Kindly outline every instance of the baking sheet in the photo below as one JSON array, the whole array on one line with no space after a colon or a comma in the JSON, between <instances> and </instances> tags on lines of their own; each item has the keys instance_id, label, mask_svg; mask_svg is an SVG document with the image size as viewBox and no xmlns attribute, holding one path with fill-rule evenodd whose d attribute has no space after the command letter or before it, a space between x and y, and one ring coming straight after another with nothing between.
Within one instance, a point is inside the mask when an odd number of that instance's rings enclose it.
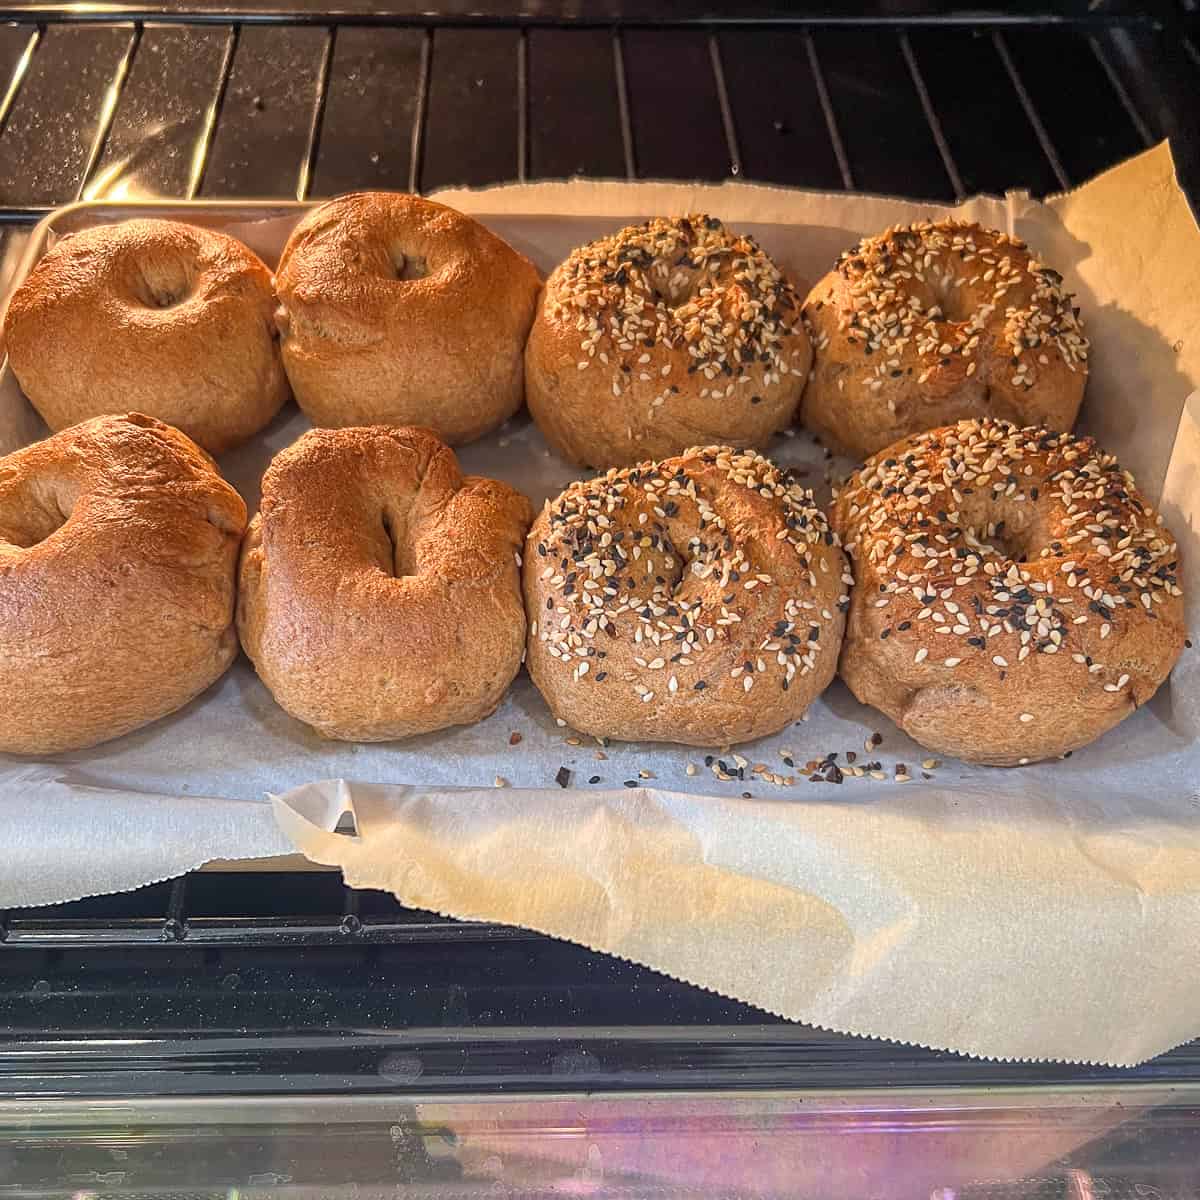
<instances>
[{"instance_id":1,"label":"baking sheet","mask_svg":"<svg viewBox=\"0 0 1200 1200\"><path fill-rule=\"evenodd\" d=\"M1200 938L1200 668L1190 652L1151 704L1071 760L1006 771L945 762L921 773L925 753L836 682L800 724L737 752L796 780L792 786L716 781L699 750L631 745L600 747L557 726L523 674L497 713L480 725L380 747L325 742L281 711L244 661L183 712L111 744L38 764L0 756L0 811L13 818L0 872L0 906L49 902L159 879L207 858L266 857L294 844L316 861L341 865L350 884L390 888L406 903L458 915L526 925L617 954L811 1024L992 1056L1132 1063L1200 1033ZM825 196L741 185L524 185L442 197L482 218L548 270L571 246L646 214L704 208L751 232L800 279L814 280L857 235L920 216L965 215L1025 235L1077 291L1095 351L1082 428L1096 431L1162 503L1183 547L1192 628L1200 589L1200 399L1184 402L1200 381L1200 238L1163 145L1046 206L1019 196L977 199L953 209L859 196ZM460 454L465 469L508 479L539 503L577 475L549 452L525 416ZM264 464L307 426L291 405L259 440L221 460L253 509ZM889 779L813 785L798 767L831 751L882 760ZM226 225L272 260L300 209L255 210ZM801 434L776 440L771 455L804 470L820 496L839 469ZM0 450L38 436L29 408L9 376L0 381ZM128 216L127 208L85 206L59 215L55 227ZM357 836L327 833L347 809L357 819ZM155 837L130 840L151 809ZM890 781L900 761L917 777L905 786ZM561 765L572 773L567 791L552 785ZM226 222L232 213L208 207L199 216ZM863 741L876 731L884 740L868 753ZM264 820L269 791L278 824Z\"/></svg>"}]
</instances>

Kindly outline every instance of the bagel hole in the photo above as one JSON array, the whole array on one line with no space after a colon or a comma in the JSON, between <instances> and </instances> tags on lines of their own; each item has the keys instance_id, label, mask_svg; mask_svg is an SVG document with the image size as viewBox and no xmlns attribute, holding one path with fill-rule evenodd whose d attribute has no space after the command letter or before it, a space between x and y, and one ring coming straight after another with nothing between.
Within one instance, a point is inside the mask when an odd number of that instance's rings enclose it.
<instances>
[{"instance_id":1,"label":"bagel hole","mask_svg":"<svg viewBox=\"0 0 1200 1200\"><path fill-rule=\"evenodd\" d=\"M396 579L416 574L415 556L410 540L406 535L404 523L397 515L385 508L381 514L381 522L388 552L387 570Z\"/></svg>"},{"instance_id":2,"label":"bagel hole","mask_svg":"<svg viewBox=\"0 0 1200 1200\"><path fill-rule=\"evenodd\" d=\"M163 310L177 306L191 295L194 285L194 279L191 265L177 258L146 258L139 263L140 272L134 286L137 298L145 307Z\"/></svg>"},{"instance_id":3,"label":"bagel hole","mask_svg":"<svg viewBox=\"0 0 1200 1200\"><path fill-rule=\"evenodd\" d=\"M945 276L931 282L933 305L929 315L951 323L964 323L972 317L972 309L959 281L951 276Z\"/></svg>"},{"instance_id":4,"label":"bagel hole","mask_svg":"<svg viewBox=\"0 0 1200 1200\"><path fill-rule=\"evenodd\" d=\"M978 487L965 492L955 522L969 544L989 555L1018 563L1035 561L1050 538L1035 505L1027 501L1018 501Z\"/></svg>"},{"instance_id":5,"label":"bagel hole","mask_svg":"<svg viewBox=\"0 0 1200 1200\"><path fill-rule=\"evenodd\" d=\"M65 495L55 485L34 483L33 487L23 489L15 512L0 509L0 541L22 549L29 549L47 540L68 522L74 506L74 496Z\"/></svg>"},{"instance_id":6,"label":"bagel hole","mask_svg":"<svg viewBox=\"0 0 1200 1200\"><path fill-rule=\"evenodd\" d=\"M998 557L1018 563L1029 562L1031 549L1029 531L1015 526L1001 515L993 522L981 524L964 529L969 541L978 548L990 552Z\"/></svg>"},{"instance_id":7,"label":"bagel hole","mask_svg":"<svg viewBox=\"0 0 1200 1200\"><path fill-rule=\"evenodd\" d=\"M654 300L673 310L686 304L693 298L701 274L694 268L671 263L658 259L646 276Z\"/></svg>"},{"instance_id":8,"label":"bagel hole","mask_svg":"<svg viewBox=\"0 0 1200 1200\"><path fill-rule=\"evenodd\" d=\"M392 246L389 251L389 255L395 278L401 281L417 280L426 277L429 273L427 260L422 256L411 254L407 254L398 246Z\"/></svg>"}]
</instances>

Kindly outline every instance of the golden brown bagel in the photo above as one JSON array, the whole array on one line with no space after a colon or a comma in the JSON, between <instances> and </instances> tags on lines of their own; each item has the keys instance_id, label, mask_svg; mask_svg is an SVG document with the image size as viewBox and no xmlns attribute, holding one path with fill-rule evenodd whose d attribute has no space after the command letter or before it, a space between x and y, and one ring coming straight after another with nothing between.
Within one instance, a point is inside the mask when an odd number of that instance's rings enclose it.
<instances>
[{"instance_id":1,"label":"golden brown bagel","mask_svg":"<svg viewBox=\"0 0 1200 1200\"><path fill-rule=\"evenodd\" d=\"M475 220L445 206L410 195L364 191L335 199L315 209L294 229L281 258L276 277L284 361L297 401L315 425L333 427L379 424L427 426L453 446L476 439L513 415L523 401L522 353L540 286L538 271L523 256Z\"/></svg>"},{"instance_id":2,"label":"golden brown bagel","mask_svg":"<svg viewBox=\"0 0 1200 1200\"><path fill-rule=\"evenodd\" d=\"M594 736L712 746L747 741L776 731L799 717L834 677L850 578L845 558L812 496L760 455L724 447L711 447L573 484L542 510L527 538L523 572L529 632L526 666L556 717Z\"/></svg>"},{"instance_id":3,"label":"golden brown bagel","mask_svg":"<svg viewBox=\"0 0 1200 1200\"><path fill-rule=\"evenodd\" d=\"M531 515L528 500L503 482L461 475L455 455L427 429L373 427L310 431L276 456L264 476L261 513L252 520L241 556L238 625L242 646L284 710L331 738L361 741L391 740L479 720L497 707L521 663L525 626L518 574L519 549Z\"/></svg>"},{"instance_id":4,"label":"golden brown bagel","mask_svg":"<svg viewBox=\"0 0 1200 1200\"><path fill-rule=\"evenodd\" d=\"M271 273L250 249L224 234L170 221L138 219L94 228L63 238L39 262L11 299L4 326L11 366L25 394L53 431L101 414L140 410L179 428L211 453L220 454L247 439L268 423L288 397L288 390L275 339Z\"/></svg>"},{"instance_id":5,"label":"golden brown bagel","mask_svg":"<svg viewBox=\"0 0 1200 1200\"><path fill-rule=\"evenodd\" d=\"M801 402L800 421L830 448L861 459L906 436L966 418L988 416L1065 431L1074 426L1086 385L1088 345L1071 294L1062 290L1062 276L1040 262L1022 241L973 224L947 221L894 228L860 242L809 293L803 313L814 348L813 368Z\"/></svg>"},{"instance_id":6,"label":"golden brown bagel","mask_svg":"<svg viewBox=\"0 0 1200 1200\"><path fill-rule=\"evenodd\" d=\"M970 420L903 440L872 458L839 493L831 518L851 556L855 579L840 672L856 698L881 710L923 746L970 761L1007 766L1057 756L1089 743L1149 699L1175 663L1185 641L1176 543L1126 472L1089 439L992 420Z\"/></svg>"},{"instance_id":7,"label":"golden brown bagel","mask_svg":"<svg viewBox=\"0 0 1200 1200\"><path fill-rule=\"evenodd\" d=\"M790 282L751 237L734 234L713 217L694 215L633 226L575 250L548 278L526 349L526 391L530 411L548 441L569 461L593 467L621 466L677 454L694 445L718 442L737 447L761 446L793 420L812 354L800 317L800 300Z\"/></svg>"},{"instance_id":8,"label":"golden brown bagel","mask_svg":"<svg viewBox=\"0 0 1200 1200\"><path fill-rule=\"evenodd\" d=\"M247 514L241 498L219 475L208 456L178 430L140 414L97 417L0 459L0 751L38 755L87 747L119 736L180 708L221 676L237 653L233 624L235 564Z\"/></svg>"}]
</instances>

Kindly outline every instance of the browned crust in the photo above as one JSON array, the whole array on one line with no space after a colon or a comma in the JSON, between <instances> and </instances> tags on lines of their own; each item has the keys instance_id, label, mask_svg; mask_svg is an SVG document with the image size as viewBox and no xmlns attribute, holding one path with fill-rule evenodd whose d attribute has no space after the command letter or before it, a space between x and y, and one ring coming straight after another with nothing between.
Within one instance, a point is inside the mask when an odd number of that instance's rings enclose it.
<instances>
[{"instance_id":1,"label":"browned crust","mask_svg":"<svg viewBox=\"0 0 1200 1200\"><path fill-rule=\"evenodd\" d=\"M975 224L947 221L894 228L859 243L812 289L804 304L804 318L814 345L814 365L801 402L800 421L832 449L861 459L906 436L971 417L993 417L1065 431L1075 424L1087 378L1087 346L1070 293L1064 292L1059 274L1042 264L1023 242Z\"/></svg>"},{"instance_id":2,"label":"browned crust","mask_svg":"<svg viewBox=\"0 0 1200 1200\"><path fill-rule=\"evenodd\" d=\"M526 665L555 716L574 728L599 737L717 746L763 737L797 720L835 673L849 578L845 557L810 495L760 455L714 446L572 485L540 513L527 538L523 576L530 627Z\"/></svg>"},{"instance_id":3,"label":"browned crust","mask_svg":"<svg viewBox=\"0 0 1200 1200\"><path fill-rule=\"evenodd\" d=\"M885 713L923 746L970 761L1007 766L1057 756L1089 743L1150 699L1180 654L1185 638L1177 545L1127 473L1089 439L992 421L967 421L902 441L871 458L839 494L830 517L851 555L855 579L840 672L855 696Z\"/></svg>"},{"instance_id":4,"label":"browned crust","mask_svg":"<svg viewBox=\"0 0 1200 1200\"><path fill-rule=\"evenodd\" d=\"M292 231L276 274L284 362L298 402L315 425L333 427L382 424L427 426L453 446L478 438L512 415L523 402L522 355L541 283L537 270L527 259L477 221L443 205L409 195L363 191L335 199L315 209Z\"/></svg>"},{"instance_id":5,"label":"browned crust","mask_svg":"<svg viewBox=\"0 0 1200 1200\"><path fill-rule=\"evenodd\" d=\"M43 257L13 296L5 320L5 336L13 370L26 395L53 431L101 414L141 411L178 427L211 453L221 453L246 440L269 422L289 396L273 327L274 300L269 270L246 246L224 234L170 221L140 219L92 228L64 238Z\"/></svg>"},{"instance_id":6,"label":"browned crust","mask_svg":"<svg viewBox=\"0 0 1200 1200\"><path fill-rule=\"evenodd\" d=\"M799 299L791 283L751 238L731 233L712 217L695 214L681 218L659 218L576 249L548 278L526 349L525 368L528 407L546 438L569 461L595 467L623 466L678 454L691 446L719 442L737 447L760 446L792 422L811 359L810 343L799 319Z\"/></svg>"},{"instance_id":7,"label":"browned crust","mask_svg":"<svg viewBox=\"0 0 1200 1200\"><path fill-rule=\"evenodd\" d=\"M223 674L237 652L233 627L235 559L247 516L241 497L222 480L208 456L179 431L141 414L98 417L0 459L0 751L40 755L92 746L131 731L181 707Z\"/></svg>"},{"instance_id":8,"label":"browned crust","mask_svg":"<svg viewBox=\"0 0 1200 1200\"><path fill-rule=\"evenodd\" d=\"M262 507L247 535L241 559L238 627L243 647L276 700L287 712L331 738L359 741L392 740L482 719L497 706L520 666L526 629L518 576L519 550L532 513L527 499L502 482L461 475L455 455L427 429L374 427L310 431L276 456L264 476Z\"/></svg>"}]
</instances>

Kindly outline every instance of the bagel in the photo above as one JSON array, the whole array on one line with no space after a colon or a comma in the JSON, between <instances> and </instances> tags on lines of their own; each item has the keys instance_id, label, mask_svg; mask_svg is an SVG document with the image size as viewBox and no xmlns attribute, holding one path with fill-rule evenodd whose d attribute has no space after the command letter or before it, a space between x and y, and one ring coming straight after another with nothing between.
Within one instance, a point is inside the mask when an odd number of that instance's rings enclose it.
<instances>
[{"instance_id":1,"label":"bagel","mask_svg":"<svg viewBox=\"0 0 1200 1200\"><path fill-rule=\"evenodd\" d=\"M1088 347L1073 296L1062 288L1062 275L1041 263L1021 240L973 224L945 221L897 227L863 241L840 257L835 268L812 289L804 304L804 319L814 346L813 368L801 402L800 419L829 449L863 459L904 437L963 419L993 417L1067 432L1073 427L1083 398L1088 370Z\"/></svg>"},{"instance_id":2,"label":"bagel","mask_svg":"<svg viewBox=\"0 0 1200 1200\"><path fill-rule=\"evenodd\" d=\"M840 670L853 695L883 712L922 746L972 762L1011 766L1058 756L1089 743L1150 699L1177 660L1186 639L1177 545L1128 473L1087 438L989 419L966 421L906 439L875 456L840 490L831 519L851 557L855 579Z\"/></svg>"},{"instance_id":3,"label":"bagel","mask_svg":"<svg viewBox=\"0 0 1200 1200\"><path fill-rule=\"evenodd\" d=\"M597 737L715 746L750 740L779 730L799 717L835 674L850 580L844 554L810 495L762 456L725 447L710 447L573 484L542 510L528 535L522 575L530 622L526 664L556 718Z\"/></svg>"},{"instance_id":4,"label":"bagel","mask_svg":"<svg viewBox=\"0 0 1200 1200\"><path fill-rule=\"evenodd\" d=\"M363 191L323 203L299 223L285 247L276 276L283 358L298 403L315 426L336 427L381 424L426 426L451 445L466 443L492 430L518 410L524 397L522 354L540 287L540 275L528 260L477 221L443 205L409 195Z\"/></svg>"},{"instance_id":5,"label":"bagel","mask_svg":"<svg viewBox=\"0 0 1200 1200\"><path fill-rule=\"evenodd\" d=\"M800 299L791 283L751 237L730 232L714 217L696 215L635 225L575 250L548 278L525 352L527 405L547 440L571 463L603 468L661 459L712 441L739 447L761 446L793 421L812 352L800 318Z\"/></svg>"},{"instance_id":6,"label":"bagel","mask_svg":"<svg viewBox=\"0 0 1200 1200\"><path fill-rule=\"evenodd\" d=\"M225 234L171 221L139 219L95 227L65 237L43 256L12 297L3 325L10 363L25 394L51 430L61 430L101 414L142 411L179 428L210 453L219 454L245 441L269 422L289 396L272 322L274 303L270 272L250 249Z\"/></svg>"},{"instance_id":7,"label":"bagel","mask_svg":"<svg viewBox=\"0 0 1200 1200\"><path fill-rule=\"evenodd\" d=\"M217 680L235 657L238 645L233 626L235 566L247 514L241 498L220 476L208 456L178 430L140 414L97 417L0 459L0 751L22 754L46 754L89 747L117 737L178 709Z\"/></svg>"},{"instance_id":8,"label":"bagel","mask_svg":"<svg viewBox=\"0 0 1200 1200\"><path fill-rule=\"evenodd\" d=\"M519 550L531 516L528 500L503 482L461 475L455 455L427 429L377 427L310 431L276 456L264 476L262 506L247 534L240 562L238 628L244 649L282 709L330 738L359 741L392 740L479 720L496 708L520 666L526 629L518 573Z\"/></svg>"}]
</instances>

